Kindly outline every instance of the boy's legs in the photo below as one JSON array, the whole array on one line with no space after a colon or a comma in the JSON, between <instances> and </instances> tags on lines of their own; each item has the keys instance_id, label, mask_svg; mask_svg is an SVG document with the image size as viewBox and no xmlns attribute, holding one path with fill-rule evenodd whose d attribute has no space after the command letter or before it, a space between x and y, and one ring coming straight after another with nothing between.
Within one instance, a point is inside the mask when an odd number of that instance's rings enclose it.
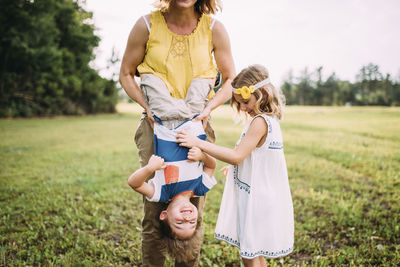
<instances>
[{"instance_id":1,"label":"boy's legs","mask_svg":"<svg viewBox=\"0 0 400 267\"><path fill-rule=\"evenodd\" d=\"M151 74L143 74L141 80L140 87L142 91L146 101L154 115L163 121L174 120L185 120L185 118L189 119L193 116L189 108L186 104L184 99L177 99L171 96L170 92L165 84L160 78L155 75Z\"/></svg>"},{"instance_id":2,"label":"boy's legs","mask_svg":"<svg viewBox=\"0 0 400 267\"><path fill-rule=\"evenodd\" d=\"M183 120L192 118L193 116L202 112L208 100L208 95L213 89L213 84L215 83L215 79L196 78L191 83L188 89L185 99L177 99L171 96L169 91L164 82L156 76L152 74L143 74L141 80L140 86L145 98L145 99L153 113L155 115L163 121L168 120Z\"/></svg>"},{"instance_id":3,"label":"boy's legs","mask_svg":"<svg viewBox=\"0 0 400 267\"><path fill-rule=\"evenodd\" d=\"M195 78L197 79L193 79L193 80L188 88L187 95L186 94L185 102L187 106L190 110L191 111L192 115L195 115L202 112L207 102L208 96L212 89L213 91L213 85L215 81L215 79Z\"/></svg>"}]
</instances>

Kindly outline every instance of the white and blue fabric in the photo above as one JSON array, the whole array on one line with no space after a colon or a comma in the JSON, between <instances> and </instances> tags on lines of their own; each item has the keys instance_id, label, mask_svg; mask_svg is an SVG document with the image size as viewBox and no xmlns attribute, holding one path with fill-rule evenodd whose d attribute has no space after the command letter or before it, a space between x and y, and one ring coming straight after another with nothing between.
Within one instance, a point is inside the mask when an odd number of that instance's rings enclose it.
<instances>
[{"instance_id":1,"label":"white and blue fabric","mask_svg":"<svg viewBox=\"0 0 400 267\"><path fill-rule=\"evenodd\" d=\"M146 198L150 201L155 202L167 202L179 194L188 191L192 191L194 196L201 196L206 194L216 183L215 177L210 177L205 173L203 171L203 162L198 162L188 161L187 156L189 149L181 146L176 141L176 135L178 131L185 130L203 140L206 140L206 134L203 128L201 121L193 121L189 120L184 122L174 129L169 129L162 125L161 121L157 121L161 124L154 123L154 154L163 158L167 168L155 171L155 177L148 181L154 185L155 191L152 198ZM165 171L170 165L174 165L179 171L177 181L170 183L165 176Z\"/></svg>"},{"instance_id":2,"label":"white and blue fabric","mask_svg":"<svg viewBox=\"0 0 400 267\"><path fill-rule=\"evenodd\" d=\"M218 239L226 242L239 248L241 257L250 259L260 256L275 258L289 254L293 250L294 234L294 222L292 201L288 178L286 163L283 151L283 144L280 126L277 118L264 115L260 115L268 125L268 135L263 145L254 149L244 161L238 165L230 165L226 181L214 236ZM237 144L239 144L249 128L250 122L243 132Z\"/></svg>"}]
</instances>

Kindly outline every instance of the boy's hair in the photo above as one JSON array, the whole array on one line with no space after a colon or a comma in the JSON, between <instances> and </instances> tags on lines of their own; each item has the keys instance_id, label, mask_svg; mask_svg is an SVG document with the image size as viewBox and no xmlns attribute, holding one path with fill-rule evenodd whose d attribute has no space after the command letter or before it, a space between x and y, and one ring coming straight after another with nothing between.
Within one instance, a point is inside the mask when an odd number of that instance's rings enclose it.
<instances>
[{"instance_id":1,"label":"boy's hair","mask_svg":"<svg viewBox=\"0 0 400 267\"><path fill-rule=\"evenodd\" d=\"M198 0L195 4L195 11L199 13L200 14L214 14L218 12L218 11L222 11L222 4L221 0ZM168 11L170 4L171 0L158 0L154 2L154 6L158 9L164 12Z\"/></svg>"},{"instance_id":2,"label":"boy's hair","mask_svg":"<svg viewBox=\"0 0 400 267\"><path fill-rule=\"evenodd\" d=\"M202 229L200 221L197 223L196 228L193 235L189 239L181 240L183 239L178 239L172 231L167 221L163 220L164 221L160 221L161 229L169 254L175 258L177 262L186 262L196 258L197 254L200 250L202 235Z\"/></svg>"},{"instance_id":3,"label":"boy's hair","mask_svg":"<svg viewBox=\"0 0 400 267\"><path fill-rule=\"evenodd\" d=\"M285 98L280 89L275 88L270 82L260 88L255 90L253 94L257 100L254 110L256 114L265 114L278 117L278 119L283 119L283 111L285 103ZM249 86L254 85L259 82L269 78L269 72L264 66L260 65L252 65L242 70L232 81L232 88L240 88L244 86ZM235 106L238 112L240 112L240 107L238 102L232 96L231 102L231 106Z\"/></svg>"}]
</instances>

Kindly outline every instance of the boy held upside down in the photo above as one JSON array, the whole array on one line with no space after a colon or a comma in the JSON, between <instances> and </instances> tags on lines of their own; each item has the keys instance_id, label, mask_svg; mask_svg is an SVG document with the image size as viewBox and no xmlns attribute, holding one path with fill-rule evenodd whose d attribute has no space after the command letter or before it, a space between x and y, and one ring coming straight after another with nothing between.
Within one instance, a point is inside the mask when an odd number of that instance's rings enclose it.
<instances>
[{"instance_id":1,"label":"boy held upside down","mask_svg":"<svg viewBox=\"0 0 400 267\"><path fill-rule=\"evenodd\" d=\"M148 164L134 172L128 179L128 183L133 189L146 197L148 201L159 202L169 202L167 209L162 211L159 218L171 232L173 238L180 240L187 240L193 237L197 228L197 220L198 212L196 207L190 202L190 198L204 195L217 183L213 175L216 165L216 160L196 147L192 147L188 152L187 156L188 162L180 166L174 162L164 162L164 159L153 154L149 160ZM144 181L155 172L155 176L147 182ZM199 173L199 167L203 165Z\"/></svg>"}]
</instances>

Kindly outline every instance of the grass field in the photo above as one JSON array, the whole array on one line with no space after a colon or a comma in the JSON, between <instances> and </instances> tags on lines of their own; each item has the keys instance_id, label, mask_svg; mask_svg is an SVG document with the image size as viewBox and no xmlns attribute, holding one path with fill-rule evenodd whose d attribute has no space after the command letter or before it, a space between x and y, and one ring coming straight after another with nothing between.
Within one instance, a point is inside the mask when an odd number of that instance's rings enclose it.
<instances>
[{"instance_id":1,"label":"grass field","mask_svg":"<svg viewBox=\"0 0 400 267\"><path fill-rule=\"evenodd\" d=\"M137 152L132 139L140 117L140 110L134 105L121 105L119 114L78 117L64 117L33 119L0 120L0 266L140 266L141 256L140 246L142 207L141 197L127 186L126 181L129 174L139 166ZM400 108L360 107L288 107L285 120L281 123L285 142L285 151L295 212L295 248L293 253L287 257L268 261L271 266L291 265L308 266L360 266L367 265L390 266L400 265ZM238 250L213 238L213 232L216 221L223 188L224 179L221 173L217 172L218 185L208 193L205 214L205 239L202 249L201 266L240 266ZM233 147L243 127L233 122L231 108L223 107L213 112L213 125L216 131L218 144ZM218 162L218 167L222 167L224 163ZM169 258L167 265L172 265Z\"/></svg>"}]
</instances>

